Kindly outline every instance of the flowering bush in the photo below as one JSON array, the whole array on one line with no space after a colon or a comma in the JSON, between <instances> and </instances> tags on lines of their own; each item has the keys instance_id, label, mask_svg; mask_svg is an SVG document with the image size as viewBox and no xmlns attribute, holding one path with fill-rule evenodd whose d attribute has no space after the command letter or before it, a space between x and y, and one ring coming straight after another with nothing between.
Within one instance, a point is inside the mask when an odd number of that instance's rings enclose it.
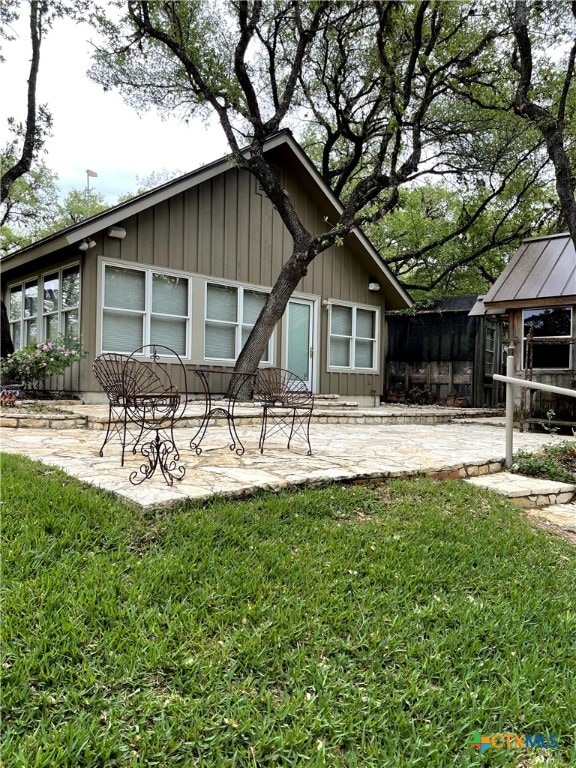
<instances>
[{"instance_id":1,"label":"flowering bush","mask_svg":"<svg viewBox=\"0 0 576 768\"><path fill-rule=\"evenodd\" d=\"M5 383L12 381L23 384L23 388L38 393L45 379L50 376L62 374L72 363L80 360L84 355L79 345L68 346L62 336L53 340L32 344L0 360L0 379Z\"/></svg>"}]
</instances>

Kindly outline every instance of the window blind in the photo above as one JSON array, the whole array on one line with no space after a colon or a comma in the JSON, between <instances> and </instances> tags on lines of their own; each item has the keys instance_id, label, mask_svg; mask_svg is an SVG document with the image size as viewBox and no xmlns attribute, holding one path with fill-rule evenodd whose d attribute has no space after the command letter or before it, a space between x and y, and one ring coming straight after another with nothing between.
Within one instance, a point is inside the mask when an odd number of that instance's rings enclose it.
<instances>
[{"instance_id":1,"label":"window blind","mask_svg":"<svg viewBox=\"0 0 576 768\"><path fill-rule=\"evenodd\" d=\"M357 309L356 314L356 336L360 338L371 339L375 338L374 328L375 320L375 313L369 310Z\"/></svg>"},{"instance_id":2,"label":"window blind","mask_svg":"<svg viewBox=\"0 0 576 768\"><path fill-rule=\"evenodd\" d=\"M356 339L355 344L355 355L354 368L365 368L372 369L374 366L374 361L373 357L374 351L374 345L372 341Z\"/></svg>"},{"instance_id":3,"label":"window blind","mask_svg":"<svg viewBox=\"0 0 576 768\"><path fill-rule=\"evenodd\" d=\"M253 325L255 324L267 298L266 295L255 291L245 290L243 293L243 323Z\"/></svg>"},{"instance_id":4,"label":"window blind","mask_svg":"<svg viewBox=\"0 0 576 768\"><path fill-rule=\"evenodd\" d=\"M293 302L288 305L290 331L288 335L288 342L287 357L289 370L304 380L307 380L309 376L309 362L310 358L309 339L309 335L310 309L308 305L301 304Z\"/></svg>"},{"instance_id":5,"label":"window blind","mask_svg":"<svg viewBox=\"0 0 576 768\"><path fill-rule=\"evenodd\" d=\"M131 354L134 350L143 345L143 327L144 315L137 313L121 313L108 310L104 310L103 317L102 346L103 351L126 353Z\"/></svg>"},{"instance_id":6,"label":"window blind","mask_svg":"<svg viewBox=\"0 0 576 768\"><path fill-rule=\"evenodd\" d=\"M174 276L153 273L152 296L152 312L165 314L176 315L183 317L188 316L188 279Z\"/></svg>"},{"instance_id":7,"label":"window blind","mask_svg":"<svg viewBox=\"0 0 576 768\"><path fill-rule=\"evenodd\" d=\"M235 325L218 324L207 322L205 328L205 357L212 359L230 360L233 361L236 359L235 347L236 349L236 329Z\"/></svg>"},{"instance_id":8,"label":"window blind","mask_svg":"<svg viewBox=\"0 0 576 768\"><path fill-rule=\"evenodd\" d=\"M206 317L210 320L217 320L236 323L237 319L237 289L232 287L210 284L207 285L207 298Z\"/></svg>"},{"instance_id":9,"label":"window blind","mask_svg":"<svg viewBox=\"0 0 576 768\"><path fill-rule=\"evenodd\" d=\"M377 313L369 309L332 305L330 320L329 365L338 368L365 369L374 370L376 362Z\"/></svg>"},{"instance_id":10,"label":"window blind","mask_svg":"<svg viewBox=\"0 0 576 768\"><path fill-rule=\"evenodd\" d=\"M161 317L152 317L150 329L150 343L157 343L169 347L181 356L186 356L186 320Z\"/></svg>"},{"instance_id":11,"label":"window blind","mask_svg":"<svg viewBox=\"0 0 576 768\"><path fill-rule=\"evenodd\" d=\"M107 308L116 308L128 310L145 311L145 271L135 270L106 266L105 273L105 288L104 303Z\"/></svg>"},{"instance_id":12,"label":"window blind","mask_svg":"<svg viewBox=\"0 0 576 768\"><path fill-rule=\"evenodd\" d=\"M330 365L336 367L351 367L350 352L350 339L333 337L330 340Z\"/></svg>"},{"instance_id":13,"label":"window blind","mask_svg":"<svg viewBox=\"0 0 576 768\"><path fill-rule=\"evenodd\" d=\"M336 335L347 336L352 336L352 307L332 306L331 309L331 333Z\"/></svg>"}]
</instances>

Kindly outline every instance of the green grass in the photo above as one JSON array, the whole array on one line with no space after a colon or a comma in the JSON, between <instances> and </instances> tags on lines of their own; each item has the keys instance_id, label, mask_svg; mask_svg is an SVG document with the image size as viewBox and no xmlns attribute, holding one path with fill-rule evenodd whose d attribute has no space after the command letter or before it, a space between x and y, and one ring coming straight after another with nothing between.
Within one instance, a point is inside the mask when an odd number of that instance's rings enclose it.
<instances>
[{"instance_id":1,"label":"green grass","mask_svg":"<svg viewBox=\"0 0 576 768\"><path fill-rule=\"evenodd\" d=\"M258 496L248 501L187 505L171 512L143 513L40 464L5 454L3 458L3 672L1 753L4 768L162 766L351 766L382 768L465 766L536 766L543 755L546 766L576 766L576 551L562 540L532 528L506 500L456 481L394 481L385 486L338 487ZM473 732L558 733L561 746L553 750L490 749L480 756L467 744Z\"/></svg>"}]
</instances>

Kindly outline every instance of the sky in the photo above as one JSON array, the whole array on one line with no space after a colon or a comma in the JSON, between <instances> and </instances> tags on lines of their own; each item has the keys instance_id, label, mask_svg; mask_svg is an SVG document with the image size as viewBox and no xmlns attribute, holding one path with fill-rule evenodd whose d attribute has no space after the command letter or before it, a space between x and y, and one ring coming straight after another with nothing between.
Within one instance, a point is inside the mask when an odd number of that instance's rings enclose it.
<instances>
[{"instance_id":1,"label":"sky","mask_svg":"<svg viewBox=\"0 0 576 768\"><path fill-rule=\"evenodd\" d=\"M63 196L72 189L85 189L87 184L87 169L97 172L98 176L90 178L90 189L103 195L110 205L115 204L120 195L136 192L140 181L164 169L178 175L195 169L226 154L229 150L222 130L216 122L207 128L200 120L186 125L176 117L163 121L156 112L148 112L143 118L125 104L117 91L107 92L89 79L86 73L90 65L90 40L94 38L94 31L87 25L78 25L68 20L58 20L45 36L42 44L37 96L37 104L47 104L53 118L52 137L47 138L44 159L48 167L58 175L58 185ZM0 63L0 143L4 144L8 136L6 118L10 116L23 121L26 113L26 87L31 53L26 12L13 30L18 37L12 42L1 41L5 62Z\"/></svg>"}]
</instances>

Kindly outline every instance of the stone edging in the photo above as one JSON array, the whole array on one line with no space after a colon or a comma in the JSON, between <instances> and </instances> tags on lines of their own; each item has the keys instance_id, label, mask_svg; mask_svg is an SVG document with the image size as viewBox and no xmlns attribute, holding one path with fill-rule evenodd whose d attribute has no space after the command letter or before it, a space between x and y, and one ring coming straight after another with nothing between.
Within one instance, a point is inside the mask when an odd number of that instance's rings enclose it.
<instances>
[{"instance_id":1,"label":"stone edging","mask_svg":"<svg viewBox=\"0 0 576 768\"><path fill-rule=\"evenodd\" d=\"M33 415L26 413L17 413L8 415L4 414L0 418L0 427L10 428L59 429L87 429L88 417L72 414L66 414L58 413Z\"/></svg>"}]
</instances>

